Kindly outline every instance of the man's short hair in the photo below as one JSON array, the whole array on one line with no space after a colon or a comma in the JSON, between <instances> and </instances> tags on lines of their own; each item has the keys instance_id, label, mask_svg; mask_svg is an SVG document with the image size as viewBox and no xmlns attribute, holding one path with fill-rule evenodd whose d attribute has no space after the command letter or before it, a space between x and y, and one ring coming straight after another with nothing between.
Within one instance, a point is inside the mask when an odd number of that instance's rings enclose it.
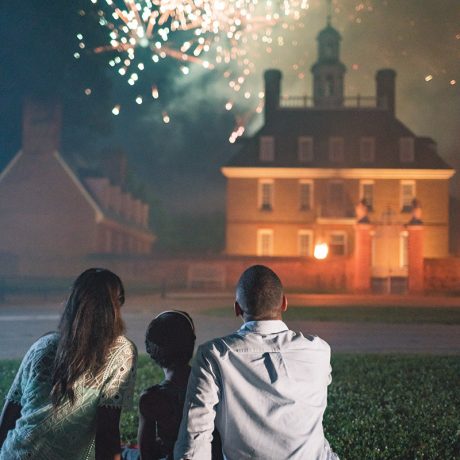
<instances>
[{"instance_id":1,"label":"man's short hair","mask_svg":"<svg viewBox=\"0 0 460 460\"><path fill-rule=\"evenodd\" d=\"M269 317L274 315L279 312L282 303L283 293L283 288L280 278L269 268L262 265L254 265L245 270L238 281L236 292L236 299L242 310L248 314L255 318Z\"/></svg>"}]
</instances>

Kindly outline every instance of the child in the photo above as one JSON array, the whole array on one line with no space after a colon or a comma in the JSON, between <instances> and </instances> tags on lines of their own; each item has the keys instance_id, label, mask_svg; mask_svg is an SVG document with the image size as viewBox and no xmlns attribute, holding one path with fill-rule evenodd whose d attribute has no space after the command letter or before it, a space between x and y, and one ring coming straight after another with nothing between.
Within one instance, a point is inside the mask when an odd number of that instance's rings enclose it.
<instances>
[{"instance_id":1,"label":"child","mask_svg":"<svg viewBox=\"0 0 460 460\"><path fill-rule=\"evenodd\" d=\"M168 460L173 459L173 451L180 425L188 380L191 368L188 364L192 356L196 337L193 321L186 312L175 310L170 310L160 313L149 325L146 332L146 346L147 352L156 363L163 368L165 379L159 384L153 386L144 391L139 400L139 426L138 437L140 452L142 460L162 459ZM213 459L221 459L220 441L215 431L213 446Z\"/></svg>"}]
</instances>

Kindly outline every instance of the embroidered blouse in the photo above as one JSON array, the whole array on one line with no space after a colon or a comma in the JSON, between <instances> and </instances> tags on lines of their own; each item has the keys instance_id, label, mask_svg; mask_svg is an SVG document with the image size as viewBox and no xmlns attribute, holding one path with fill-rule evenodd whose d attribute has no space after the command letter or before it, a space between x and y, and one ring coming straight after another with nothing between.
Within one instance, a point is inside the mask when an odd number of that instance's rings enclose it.
<instances>
[{"instance_id":1,"label":"embroidered blouse","mask_svg":"<svg viewBox=\"0 0 460 460\"><path fill-rule=\"evenodd\" d=\"M54 410L50 400L52 370L58 342L58 333L52 333L38 339L31 347L25 356L5 400L21 405L22 411L14 429L10 430L0 451L0 460L18 459L77 460L95 459L96 414L98 407L103 406L122 409L131 407L134 388L137 359L137 351L135 345L124 336L119 336L110 349L104 367L95 375L88 373L81 376L74 385L75 401L73 405L67 400Z\"/></svg>"}]
</instances>

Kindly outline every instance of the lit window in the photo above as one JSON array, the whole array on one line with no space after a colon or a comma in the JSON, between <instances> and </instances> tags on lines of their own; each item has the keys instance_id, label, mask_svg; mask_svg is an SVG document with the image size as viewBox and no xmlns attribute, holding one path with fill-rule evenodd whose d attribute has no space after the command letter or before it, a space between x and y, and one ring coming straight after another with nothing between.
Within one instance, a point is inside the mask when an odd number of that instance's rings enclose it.
<instances>
[{"instance_id":1,"label":"lit window","mask_svg":"<svg viewBox=\"0 0 460 460\"><path fill-rule=\"evenodd\" d=\"M360 141L360 158L361 162L366 163L370 163L374 161L375 153L375 141L373 137L363 137Z\"/></svg>"},{"instance_id":2,"label":"lit window","mask_svg":"<svg viewBox=\"0 0 460 460\"><path fill-rule=\"evenodd\" d=\"M415 197L415 181L401 181L400 188L401 212L412 212L412 202Z\"/></svg>"},{"instance_id":3,"label":"lit window","mask_svg":"<svg viewBox=\"0 0 460 460\"><path fill-rule=\"evenodd\" d=\"M271 211L273 208L273 180L260 180L259 183L259 209L263 211Z\"/></svg>"},{"instance_id":4,"label":"lit window","mask_svg":"<svg viewBox=\"0 0 460 460\"><path fill-rule=\"evenodd\" d=\"M298 160L303 163L306 162L311 162L313 159L313 138L311 137L305 137L303 136L298 138Z\"/></svg>"},{"instance_id":5,"label":"lit window","mask_svg":"<svg viewBox=\"0 0 460 460\"><path fill-rule=\"evenodd\" d=\"M269 162L274 161L275 153L275 145L274 138L271 136L261 136L260 139L260 160Z\"/></svg>"},{"instance_id":6,"label":"lit window","mask_svg":"<svg viewBox=\"0 0 460 460\"><path fill-rule=\"evenodd\" d=\"M329 141L329 158L331 162L343 162L344 158L344 142L343 138L339 137L332 137Z\"/></svg>"},{"instance_id":7,"label":"lit window","mask_svg":"<svg viewBox=\"0 0 460 460\"><path fill-rule=\"evenodd\" d=\"M404 137L399 140L399 145L400 161L403 163L413 162L414 160L414 138L410 137Z\"/></svg>"},{"instance_id":8,"label":"lit window","mask_svg":"<svg viewBox=\"0 0 460 460\"><path fill-rule=\"evenodd\" d=\"M298 233L298 255L301 257L311 257L313 252L312 250L313 240L313 235L312 231L308 230L300 230Z\"/></svg>"},{"instance_id":9,"label":"lit window","mask_svg":"<svg viewBox=\"0 0 460 460\"><path fill-rule=\"evenodd\" d=\"M257 232L257 256L273 256L273 229L259 229Z\"/></svg>"},{"instance_id":10,"label":"lit window","mask_svg":"<svg viewBox=\"0 0 460 460\"><path fill-rule=\"evenodd\" d=\"M360 185L361 191L360 189L360 194L361 200L364 200L366 205L370 211L371 210L373 209L374 199L374 182L372 181L361 181Z\"/></svg>"},{"instance_id":11,"label":"lit window","mask_svg":"<svg viewBox=\"0 0 460 460\"><path fill-rule=\"evenodd\" d=\"M329 252L331 255L342 256L346 254L346 234L343 232L333 232L329 234Z\"/></svg>"},{"instance_id":12,"label":"lit window","mask_svg":"<svg viewBox=\"0 0 460 460\"><path fill-rule=\"evenodd\" d=\"M313 197L312 191L313 185L311 181L301 181L299 184L299 191L300 211L307 211L312 209L312 205Z\"/></svg>"}]
</instances>

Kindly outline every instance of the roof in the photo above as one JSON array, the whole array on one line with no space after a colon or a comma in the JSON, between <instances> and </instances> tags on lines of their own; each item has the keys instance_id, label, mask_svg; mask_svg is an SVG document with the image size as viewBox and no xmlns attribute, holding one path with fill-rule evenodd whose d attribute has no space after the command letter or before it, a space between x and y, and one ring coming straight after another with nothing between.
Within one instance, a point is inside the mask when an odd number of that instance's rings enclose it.
<instances>
[{"instance_id":1,"label":"roof","mask_svg":"<svg viewBox=\"0 0 460 460\"><path fill-rule=\"evenodd\" d=\"M240 141L243 145L241 149L229 162L226 167L266 167L357 168L440 169L453 169L437 154L436 144L432 139L425 137L418 137L387 110L379 108L344 108L331 109L317 108L281 108L272 113L268 121L252 138L244 138ZM313 137L314 160L308 163L300 163L297 154L298 140L300 136ZM259 140L260 136L273 136L275 140L275 158L273 162L259 161ZM399 154L399 141L401 137L414 137L415 162L401 162ZM329 161L329 141L330 137L342 137L344 141L344 161L339 163ZM375 141L375 155L373 163L365 163L360 160L360 142L362 137L373 137Z\"/></svg>"}]
</instances>

